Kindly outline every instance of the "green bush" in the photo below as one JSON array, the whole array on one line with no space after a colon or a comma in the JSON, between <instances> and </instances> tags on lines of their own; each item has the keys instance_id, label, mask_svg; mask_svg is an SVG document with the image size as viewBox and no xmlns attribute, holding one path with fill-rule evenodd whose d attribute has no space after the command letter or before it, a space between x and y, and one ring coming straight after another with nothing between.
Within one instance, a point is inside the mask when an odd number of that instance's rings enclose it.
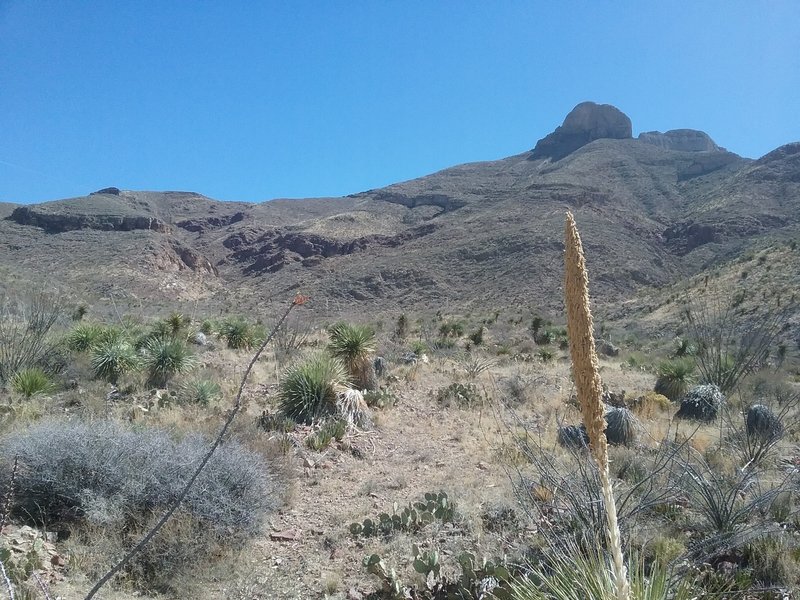
<instances>
[{"instance_id":1,"label":"green bush","mask_svg":"<svg viewBox=\"0 0 800 600\"><path fill-rule=\"evenodd\" d=\"M100 341L104 333L105 329L102 325L94 323L80 323L70 331L66 339L66 344L69 349L74 352L86 352L91 351L92 347Z\"/></svg>"},{"instance_id":2,"label":"green bush","mask_svg":"<svg viewBox=\"0 0 800 600\"><path fill-rule=\"evenodd\" d=\"M685 358L662 362L658 369L658 377L654 387L654 391L668 398L673 401L678 401L685 395L691 385L694 381L694 376L695 364L693 360Z\"/></svg>"},{"instance_id":3,"label":"green bush","mask_svg":"<svg viewBox=\"0 0 800 600\"><path fill-rule=\"evenodd\" d=\"M38 394L44 394L54 390L54 385L44 371L37 367L20 370L11 377L10 384L12 390L28 398Z\"/></svg>"},{"instance_id":4,"label":"green bush","mask_svg":"<svg viewBox=\"0 0 800 600\"><path fill-rule=\"evenodd\" d=\"M220 386L217 382L206 379L196 379L186 383L181 389L180 396L181 401L186 403L206 406L214 400L221 398L222 394Z\"/></svg>"},{"instance_id":5,"label":"green bush","mask_svg":"<svg viewBox=\"0 0 800 600\"><path fill-rule=\"evenodd\" d=\"M148 341L145 347L144 366L148 373L148 385L161 388L166 387L172 375L189 372L196 364L195 358L183 341L173 338L156 338Z\"/></svg>"},{"instance_id":6,"label":"green bush","mask_svg":"<svg viewBox=\"0 0 800 600\"><path fill-rule=\"evenodd\" d=\"M356 387L363 389L370 390L377 388L377 382L371 356L375 351L375 334L371 327L360 325L355 325L344 323L336 323L328 329L329 339L328 350L333 357L339 359L343 363Z\"/></svg>"},{"instance_id":7,"label":"green bush","mask_svg":"<svg viewBox=\"0 0 800 600\"><path fill-rule=\"evenodd\" d=\"M252 349L256 342L255 334L252 325L240 318L226 320L220 325L219 332L220 337L225 340L228 348L248 350Z\"/></svg>"},{"instance_id":8,"label":"green bush","mask_svg":"<svg viewBox=\"0 0 800 600\"><path fill-rule=\"evenodd\" d=\"M121 376L139 369L140 361L133 345L124 338L103 341L94 346L91 351L91 364L95 377L107 380L115 385Z\"/></svg>"},{"instance_id":9,"label":"green bush","mask_svg":"<svg viewBox=\"0 0 800 600\"><path fill-rule=\"evenodd\" d=\"M325 354L320 354L304 362L290 367L285 373L280 383L278 398L281 412L287 417L299 423L310 423L315 419L335 412L337 393L349 384L349 377L342 362Z\"/></svg>"}]
</instances>

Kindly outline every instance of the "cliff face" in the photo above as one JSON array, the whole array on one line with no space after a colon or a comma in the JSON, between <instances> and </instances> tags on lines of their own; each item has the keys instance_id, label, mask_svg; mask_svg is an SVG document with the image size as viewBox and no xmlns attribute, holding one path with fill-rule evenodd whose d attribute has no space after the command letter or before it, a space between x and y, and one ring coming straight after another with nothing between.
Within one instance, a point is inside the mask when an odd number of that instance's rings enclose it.
<instances>
[{"instance_id":1,"label":"cliff face","mask_svg":"<svg viewBox=\"0 0 800 600\"><path fill-rule=\"evenodd\" d=\"M591 102L584 102L576 106L567 116L561 126L537 143L531 154L531 159L540 159L549 158L555 161L565 157L578 149L595 140L602 139L628 139L632 137L632 126L630 118L615 107L607 104L598 104Z\"/></svg>"},{"instance_id":2,"label":"cliff face","mask_svg":"<svg viewBox=\"0 0 800 600\"><path fill-rule=\"evenodd\" d=\"M9 219L19 224L42 228L46 233L59 233L83 229L91 229L103 231L120 231L149 230L167 234L170 230L169 226L158 218L132 215L94 214L73 214L62 212L48 212L37 210L37 207L22 206L15 209L10 216Z\"/></svg>"}]
</instances>

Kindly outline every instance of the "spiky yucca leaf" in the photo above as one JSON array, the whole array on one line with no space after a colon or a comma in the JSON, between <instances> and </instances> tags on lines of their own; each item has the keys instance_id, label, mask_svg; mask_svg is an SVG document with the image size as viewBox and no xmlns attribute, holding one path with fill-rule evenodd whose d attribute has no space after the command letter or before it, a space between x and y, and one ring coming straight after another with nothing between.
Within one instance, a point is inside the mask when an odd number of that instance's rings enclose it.
<instances>
[{"instance_id":1,"label":"spiky yucca leaf","mask_svg":"<svg viewBox=\"0 0 800 600\"><path fill-rule=\"evenodd\" d=\"M219 332L220 337L226 341L228 348L250 350L255 344L255 335L252 326L242 319L228 319L220 325Z\"/></svg>"},{"instance_id":2,"label":"spiky yucca leaf","mask_svg":"<svg viewBox=\"0 0 800 600\"><path fill-rule=\"evenodd\" d=\"M328 329L330 339L328 349L332 356L342 361L356 386L362 389L374 389L377 384L371 357L376 348L374 331L369 326L338 323Z\"/></svg>"},{"instance_id":3,"label":"spiky yucca leaf","mask_svg":"<svg viewBox=\"0 0 800 600\"><path fill-rule=\"evenodd\" d=\"M279 397L280 410L286 416L297 422L308 423L321 416L335 412L338 393L348 386L349 382L347 371L341 361L324 354L318 354L305 362L289 367L280 382Z\"/></svg>"},{"instance_id":4,"label":"spiky yucca leaf","mask_svg":"<svg viewBox=\"0 0 800 600\"><path fill-rule=\"evenodd\" d=\"M661 363L658 370L658 377L654 386L654 391L665 396L673 401L679 401L686 393L694 380L695 363L692 359L682 358Z\"/></svg>"},{"instance_id":5,"label":"spiky yucca leaf","mask_svg":"<svg viewBox=\"0 0 800 600\"><path fill-rule=\"evenodd\" d=\"M222 392L219 384L213 380L203 379L195 379L184 384L181 390L180 399L184 402L206 406L212 401L222 397Z\"/></svg>"},{"instance_id":6,"label":"spiky yucca leaf","mask_svg":"<svg viewBox=\"0 0 800 600\"><path fill-rule=\"evenodd\" d=\"M126 339L121 338L102 341L92 348L91 365L96 377L103 379L115 384L120 376L138 369L140 362L134 347Z\"/></svg>"},{"instance_id":7,"label":"spiky yucca leaf","mask_svg":"<svg viewBox=\"0 0 800 600\"><path fill-rule=\"evenodd\" d=\"M169 380L173 375L188 372L196 365L195 359L184 342L173 338L156 338L148 341L145 347L144 365L148 372L148 384L158 387L165 388Z\"/></svg>"},{"instance_id":8,"label":"spiky yucca leaf","mask_svg":"<svg viewBox=\"0 0 800 600\"><path fill-rule=\"evenodd\" d=\"M66 345L71 351L78 352L87 352L102 339L105 328L101 325L94 323L81 323L72 329L66 338Z\"/></svg>"},{"instance_id":9,"label":"spiky yucca leaf","mask_svg":"<svg viewBox=\"0 0 800 600\"><path fill-rule=\"evenodd\" d=\"M528 579L518 579L512 582L511 600L614 600L617 596L609 558L603 552L598 544L595 548L587 550L576 547L569 550L562 549L550 555L545 564L532 564ZM633 558L631 572L631 600L688 600L693 597L690 578L671 582L669 570L659 563L653 563L646 571L643 559Z\"/></svg>"}]
</instances>

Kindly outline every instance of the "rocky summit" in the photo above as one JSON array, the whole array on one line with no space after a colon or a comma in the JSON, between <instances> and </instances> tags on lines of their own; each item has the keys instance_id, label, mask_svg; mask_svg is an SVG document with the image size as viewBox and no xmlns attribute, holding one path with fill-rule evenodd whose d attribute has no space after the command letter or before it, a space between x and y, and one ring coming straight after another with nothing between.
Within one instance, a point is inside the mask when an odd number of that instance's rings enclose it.
<instances>
[{"instance_id":1,"label":"rocky summit","mask_svg":"<svg viewBox=\"0 0 800 600\"><path fill-rule=\"evenodd\" d=\"M630 118L614 106L606 104L597 104L593 102L584 102L577 105L566 117L563 124L550 134L539 141L531 154L532 159L549 158L553 160L559 160L592 141L600 139L628 139L632 137L632 124Z\"/></svg>"}]
</instances>

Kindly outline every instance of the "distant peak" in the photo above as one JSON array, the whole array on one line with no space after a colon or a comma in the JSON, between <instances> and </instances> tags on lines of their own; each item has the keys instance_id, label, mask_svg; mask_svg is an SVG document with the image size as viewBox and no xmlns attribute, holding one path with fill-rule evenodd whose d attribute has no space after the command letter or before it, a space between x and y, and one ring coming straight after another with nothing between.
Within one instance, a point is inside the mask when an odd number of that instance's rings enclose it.
<instances>
[{"instance_id":1,"label":"distant peak","mask_svg":"<svg viewBox=\"0 0 800 600\"><path fill-rule=\"evenodd\" d=\"M532 159L547 158L559 160L592 141L605 138L616 139L630 139L632 135L632 126L630 118L614 106L607 104L599 104L592 102L582 102L573 108L566 118L561 126L537 143L531 155Z\"/></svg>"},{"instance_id":2,"label":"distant peak","mask_svg":"<svg viewBox=\"0 0 800 600\"><path fill-rule=\"evenodd\" d=\"M713 152L724 151L724 149L718 146L709 135L702 131L690 129L675 129L663 133L656 131L640 133L638 139L643 142L669 150L685 152Z\"/></svg>"},{"instance_id":3,"label":"distant peak","mask_svg":"<svg viewBox=\"0 0 800 600\"><path fill-rule=\"evenodd\" d=\"M116 187L107 187L91 193L90 195L115 195L119 196L121 194L121 190Z\"/></svg>"}]
</instances>

